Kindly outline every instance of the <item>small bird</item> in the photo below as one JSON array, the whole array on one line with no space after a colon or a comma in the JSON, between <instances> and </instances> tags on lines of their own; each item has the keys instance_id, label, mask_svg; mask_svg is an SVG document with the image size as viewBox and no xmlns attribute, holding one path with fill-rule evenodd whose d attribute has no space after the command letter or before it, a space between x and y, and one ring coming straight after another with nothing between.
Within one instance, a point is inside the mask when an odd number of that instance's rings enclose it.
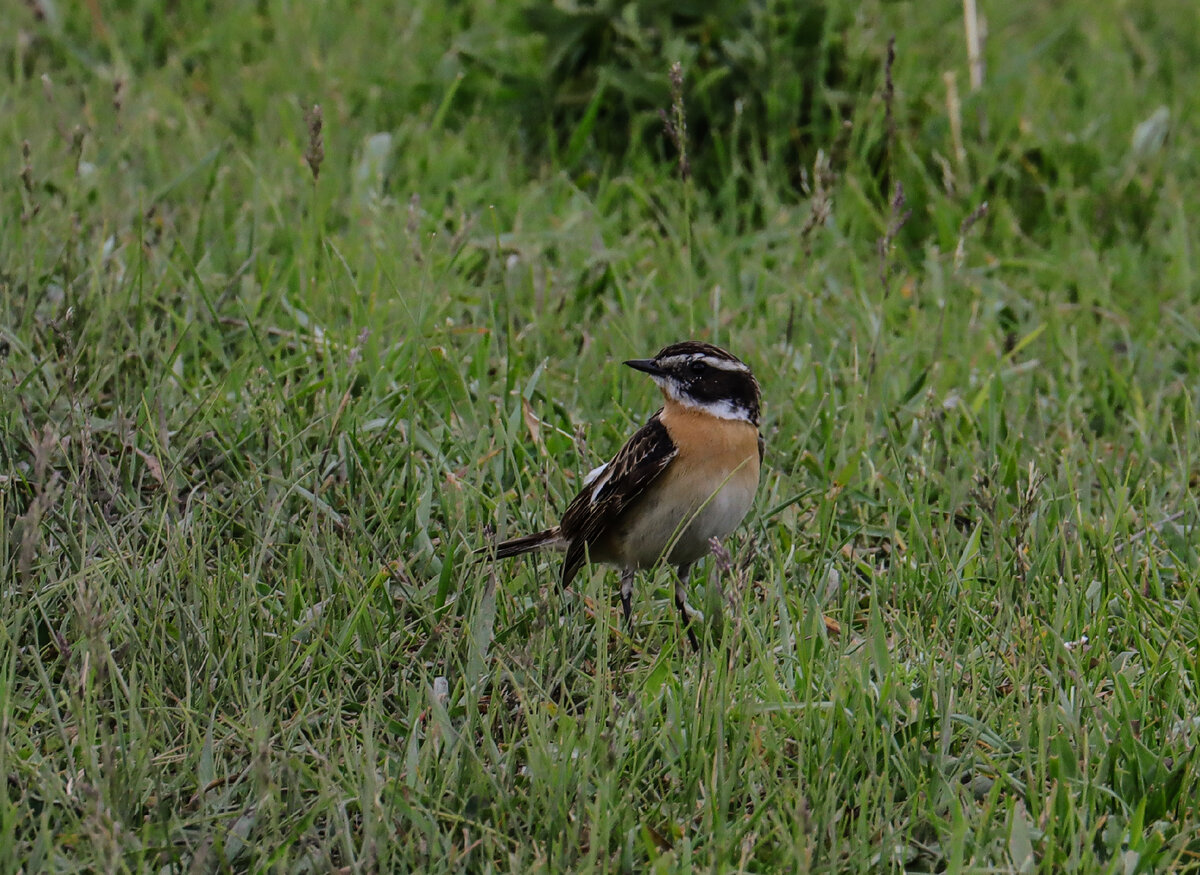
<instances>
[{"instance_id":1,"label":"small bird","mask_svg":"<svg viewBox=\"0 0 1200 875\"><path fill-rule=\"evenodd\" d=\"M761 400L759 385L748 366L729 352L705 342L687 341L666 346L653 358L624 361L625 365L650 375L662 392L665 404L626 443L612 460L590 472L557 527L502 542L491 549L497 559L548 549L565 551L560 586L568 587L586 559L620 567L620 593L626 624L632 620L631 597L635 570L652 567L662 559L676 567L675 601L693 649L700 645L691 627L685 587L692 564L711 551L710 539L723 539L737 527L753 504L765 445L759 430Z\"/></svg>"}]
</instances>

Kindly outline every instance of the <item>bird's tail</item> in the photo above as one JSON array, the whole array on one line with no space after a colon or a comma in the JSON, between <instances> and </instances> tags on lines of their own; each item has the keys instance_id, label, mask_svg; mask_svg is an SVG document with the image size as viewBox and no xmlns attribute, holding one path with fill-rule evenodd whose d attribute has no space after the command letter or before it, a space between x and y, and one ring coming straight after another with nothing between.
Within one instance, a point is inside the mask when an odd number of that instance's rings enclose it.
<instances>
[{"instance_id":1,"label":"bird's tail","mask_svg":"<svg viewBox=\"0 0 1200 875\"><path fill-rule=\"evenodd\" d=\"M482 548L476 553L490 553L496 559L503 559L527 553L549 549L563 550L567 545L563 538L559 526L550 529L504 541L497 545Z\"/></svg>"}]
</instances>

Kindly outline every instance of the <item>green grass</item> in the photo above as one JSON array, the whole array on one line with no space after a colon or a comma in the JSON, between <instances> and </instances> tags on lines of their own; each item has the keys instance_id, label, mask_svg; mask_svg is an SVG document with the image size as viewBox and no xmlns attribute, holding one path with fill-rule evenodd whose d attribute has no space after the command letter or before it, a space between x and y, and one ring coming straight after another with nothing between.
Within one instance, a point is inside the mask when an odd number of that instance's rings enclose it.
<instances>
[{"instance_id":1,"label":"green grass","mask_svg":"<svg viewBox=\"0 0 1200 875\"><path fill-rule=\"evenodd\" d=\"M1200 23L1190 2L988 5L987 80L970 95L959 5L857 4L841 43L881 66L889 34L897 35L891 180L902 183L912 215L903 228L872 173L885 116L882 81L860 96L842 143L831 143L830 219L803 232L815 201L772 178L770 163L737 165L738 185L710 193L677 179L671 148L587 165L587 128L578 132L569 168L520 124L504 88L469 58L505 37L497 3L169 4L135 0L118 4L55 4L44 22L19 3L0 21L0 525L0 871L1159 871L1200 869L1200 538L1200 296L1196 279ZM550 525L582 481L656 406L654 387L617 363L687 337L712 339L750 362L764 386L767 463L755 511L731 542L732 568L706 563L692 600L706 612L704 653L693 655L675 619L668 570L638 579L633 635L623 632L613 571L593 568L560 598L554 561L480 565L469 552L494 538ZM306 167L305 109L322 105L325 160L315 184ZM964 151L958 158L942 73L957 71ZM1159 145L1143 126L1162 105L1169 129ZM962 235L963 221L986 199L988 214Z\"/></svg>"}]
</instances>

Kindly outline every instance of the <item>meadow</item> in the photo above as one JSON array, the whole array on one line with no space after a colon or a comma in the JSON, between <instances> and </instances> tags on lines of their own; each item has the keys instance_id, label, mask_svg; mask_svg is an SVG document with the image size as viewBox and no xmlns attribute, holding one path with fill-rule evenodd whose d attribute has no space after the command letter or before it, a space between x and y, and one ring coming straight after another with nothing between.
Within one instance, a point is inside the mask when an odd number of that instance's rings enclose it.
<instances>
[{"instance_id":1,"label":"meadow","mask_svg":"<svg viewBox=\"0 0 1200 875\"><path fill-rule=\"evenodd\" d=\"M1191 0L982 3L975 55L961 4L896 2L559 4L484 0L24 3L0 16L0 775L0 872L1151 872L1200 870L1200 294L1195 261L1200 235L1200 19ZM669 568L638 576L631 632L621 624L615 571L593 566L560 594L554 557L492 565L472 553L496 539L550 526L583 481L659 404L652 384L619 363L688 337L719 343L749 363L763 384L766 461L755 510L693 581L704 647L694 654L675 617Z\"/></svg>"}]
</instances>

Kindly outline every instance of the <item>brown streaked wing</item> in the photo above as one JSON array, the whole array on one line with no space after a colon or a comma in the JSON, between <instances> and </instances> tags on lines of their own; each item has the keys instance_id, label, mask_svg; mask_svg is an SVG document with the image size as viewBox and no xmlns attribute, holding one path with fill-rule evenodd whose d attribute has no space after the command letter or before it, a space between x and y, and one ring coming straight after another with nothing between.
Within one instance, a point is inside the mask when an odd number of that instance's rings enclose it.
<instances>
[{"instance_id":1,"label":"brown streaked wing","mask_svg":"<svg viewBox=\"0 0 1200 875\"><path fill-rule=\"evenodd\" d=\"M576 496L562 518L561 531L568 544L562 572L562 585L567 587L583 563L587 547L601 535L607 522L615 518L661 474L678 452L660 419L661 409L630 438L613 459L606 470ZM592 500L598 488L600 496Z\"/></svg>"}]
</instances>

